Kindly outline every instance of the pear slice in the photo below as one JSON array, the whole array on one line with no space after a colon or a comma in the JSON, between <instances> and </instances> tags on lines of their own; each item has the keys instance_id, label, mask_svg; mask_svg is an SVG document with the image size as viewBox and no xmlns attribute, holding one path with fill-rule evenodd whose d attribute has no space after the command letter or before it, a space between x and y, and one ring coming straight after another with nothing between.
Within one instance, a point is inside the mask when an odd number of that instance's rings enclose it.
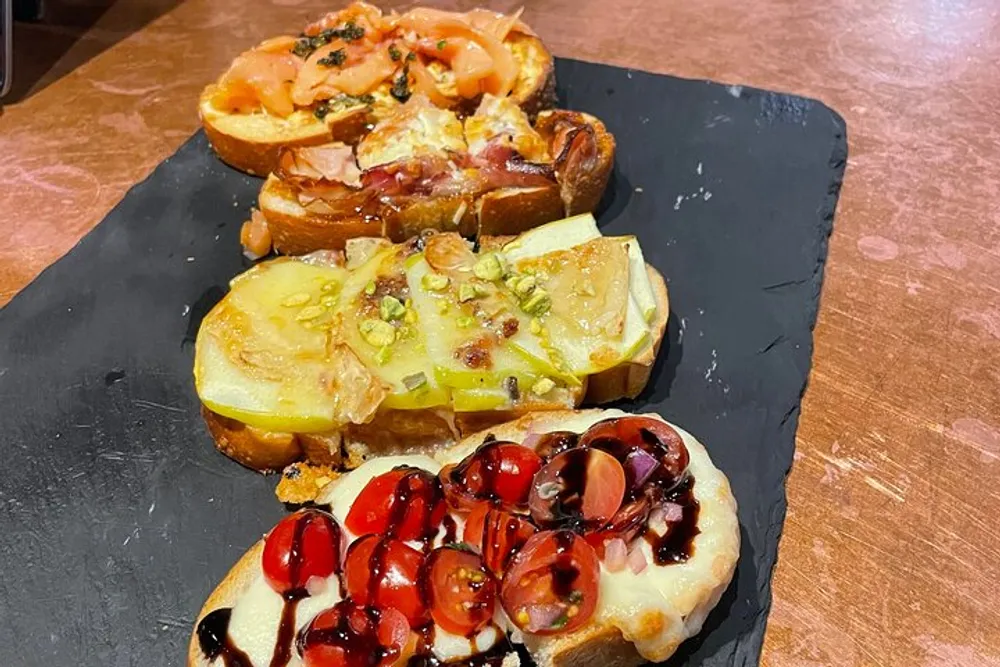
<instances>
[{"instance_id":1,"label":"pear slice","mask_svg":"<svg viewBox=\"0 0 1000 667\"><path fill-rule=\"evenodd\" d=\"M651 323L655 318L657 307L655 294L646 269L646 263L639 242L635 236L622 237L626 246L629 258L629 290L646 323Z\"/></svg>"},{"instance_id":2,"label":"pear slice","mask_svg":"<svg viewBox=\"0 0 1000 667\"><path fill-rule=\"evenodd\" d=\"M381 398L379 382L370 382L366 370L347 349L329 345L330 330L346 273L346 269L284 257L257 265L232 281L230 292L204 319L197 339L194 370L197 393L208 408L220 414L266 430L289 432L314 432L332 429L353 417L364 418L376 408ZM338 396L344 384L355 385L374 387L347 398Z\"/></svg>"},{"instance_id":3,"label":"pear slice","mask_svg":"<svg viewBox=\"0 0 1000 667\"><path fill-rule=\"evenodd\" d=\"M369 370L385 384L387 392L384 404L386 408L415 409L447 405L450 400L449 394L435 379L432 365L426 354L423 333L414 308L402 305L403 313L385 319L381 302L388 297L400 304L407 304L411 290L405 270L409 258L405 246L390 246L378 250L352 272L345 282L340 298L338 337L351 347ZM373 321L393 332L394 339L388 344L379 344L363 334L366 324Z\"/></svg>"},{"instance_id":4,"label":"pear slice","mask_svg":"<svg viewBox=\"0 0 1000 667\"><path fill-rule=\"evenodd\" d=\"M530 318L518 308L516 299L498 283L477 282L480 293L463 301L460 296L463 284L470 284L471 275L456 271L447 275L447 285L442 284L445 274L435 270L422 258L409 264L406 269L413 307L417 314L424 337L426 354L434 365L434 378L440 385L451 390L457 411L465 411L468 405L484 401L501 405L496 396L504 397L502 406L512 402L507 385L513 377L519 387L531 386L540 379L555 374L553 365L542 350L537 357L523 348L528 336ZM506 335L496 331L503 328L503 322L508 326ZM521 346L514 346L515 339L523 342ZM480 400L477 396L490 396ZM486 392L469 394L461 392Z\"/></svg>"},{"instance_id":5,"label":"pear slice","mask_svg":"<svg viewBox=\"0 0 1000 667\"><path fill-rule=\"evenodd\" d=\"M508 263L515 263L540 256L556 250L566 250L602 236L593 214L587 213L545 224L525 232L503 247L502 251Z\"/></svg>"},{"instance_id":6,"label":"pear slice","mask_svg":"<svg viewBox=\"0 0 1000 667\"><path fill-rule=\"evenodd\" d=\"M568 249L555 251L513 263L512 267L517 274L534 275L539 287L552 295L550 311L543 318L543 342L559 351L561 357L559 366L578 377L596 373L618 364L643 335L648 335L648 328L629 291L629 255L620 239L599 237ZM632 309L639 314L638 318L627 316Z\"/></svg>"}]
</instances>

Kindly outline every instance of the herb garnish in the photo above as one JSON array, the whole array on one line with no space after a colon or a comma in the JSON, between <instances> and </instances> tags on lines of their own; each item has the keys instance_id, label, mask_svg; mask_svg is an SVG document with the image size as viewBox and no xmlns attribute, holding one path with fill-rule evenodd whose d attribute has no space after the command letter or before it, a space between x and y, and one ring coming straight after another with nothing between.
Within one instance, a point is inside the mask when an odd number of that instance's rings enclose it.
<instances>
[{"instance_id":1,"label":"herb garnish","mask_svg":"<svg viewBox=\"0 0 1000 667\"><path fill-rule=\"evenodd\" d=\"M394 44L390 44L388 48L388 52L390 57L392 61L397 62L401 59L402 55L399 49Z\"/></svg>"},{"instance_id":2,"label":"herb garnish","mask_svg":"<svg viewBox=\"0 0 1000 667\"><path fill-rule=\"evenodd\" d=\"M403 68L399 75L393 82L390 93L397 100L404 103L411 97L411 92L409 89L409 64L403 66Z\"/></svg>"},{"instance_id":3,"label":"herb garnish","mask_svg":"<svg viewBox=\"0 0 1000 667\"><path fill-rule=\"evenodd\" d=\"M312 37L301 35L292 49L292 53L303 58L308 58L316 49L329 43L335 39L342 39L347 42L359 40L365 35L365 29L357 25L352 21L348 21L342 29L327 29Z\"/></svg>"},{"instance_id":4,"label":"herb garnish","mask_svg":"<svg viewBox=\"0 0 1000 667\"><path fill-rule=\"evenodd\" d=\"M332 51L326 56L317 60L318 64L329 67L336 66L341 66L346 60L346 54L343 48Z\"/></svg>"},{"instance_id":5,"label":"herb garnish","mask_svg":"<svg viewBox=\"0 0 1000 667\"><path fill-rule=\"evenodd\" d=\"M334 98L321 103L316 106L313 112L316 117L321 120L326 117L329 113L357 106L374 104L375 100L374 96L370 94L364 94L357 96L342 94Z\"/></svg>"},{"instance_id":6,"label":"herb garnish","mask_svg":"<svg viewBox=\"0 0 1000 667\"><path fill-rule=\"evenodd\" d=\"M437 42L437 49L439 50L443 50L447 45L447 41L444 39L442 39Z\"/></svg>"}]
</instances>

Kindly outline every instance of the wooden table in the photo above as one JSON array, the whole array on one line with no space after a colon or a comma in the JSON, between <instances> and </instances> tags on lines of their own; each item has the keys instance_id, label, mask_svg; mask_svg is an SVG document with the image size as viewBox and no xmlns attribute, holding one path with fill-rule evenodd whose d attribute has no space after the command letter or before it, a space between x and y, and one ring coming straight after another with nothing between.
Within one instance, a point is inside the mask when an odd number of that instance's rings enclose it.
<instances>
[{"instance_id":1,"label":"wooden table","mask_svg":"<svg viewBox=\"0 0 1000 667\"><path fill-rule=\"evenodd\" d=\"M1000 7L995 0L865 2L861 0L735 2L731 0L534 0L524 15L557 54L680 75L789 91L820 98L847 118L851 155L830 247L811 381L804 405L763 663L779 667L889 665L994 667L1000 663L1000 284ZM294 30L329 5L313 0L118 1L91 26L75 25L90 0L80 0L60 25L23 30L21 73L38 68L39 54L76 40L26 97L4 109L0 121L0 304L8 299L91 229L122 196L196 130L195 97L241 48L283 30ZM492 6L509 11L520 3L504 0ZM466 10L474 2L446 2Z\"/></svg>"}]
</instances>

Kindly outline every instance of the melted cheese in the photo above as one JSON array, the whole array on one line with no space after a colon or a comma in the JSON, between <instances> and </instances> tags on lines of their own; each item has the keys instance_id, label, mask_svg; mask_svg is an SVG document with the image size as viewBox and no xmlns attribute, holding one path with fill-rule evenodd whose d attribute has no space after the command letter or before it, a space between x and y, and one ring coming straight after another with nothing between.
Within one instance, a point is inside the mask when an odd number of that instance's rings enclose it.
<instances>
[{"instance_id":1,"label":"melted cheese","mask_svg":"<svg viewBox=\"0 0 1000 667\"><path fill-rule=\"evenodd\" d=\"M356 152L358 163L362 170L404 159L428 156L448 157L449 152L463 152L467 150L462 124L453 111L434 107L424 98L415 98L381 121L358 145Z\"/></svg>"},{"instance_id":2,"label":"melted cheese","mask_svg":"<svg viewBox=\"0 0 1000 667\"><path fill-rule=\"evenodd\" d=\"M496 97L486 94L475 114L465 119L465 135L470 154L477 155L482 153L490 142L495 140L514 149L530 162L545 163L552 161L547 143L535 130L531 125L526 114L511 97Z\"/></svg>"}]
</instances>

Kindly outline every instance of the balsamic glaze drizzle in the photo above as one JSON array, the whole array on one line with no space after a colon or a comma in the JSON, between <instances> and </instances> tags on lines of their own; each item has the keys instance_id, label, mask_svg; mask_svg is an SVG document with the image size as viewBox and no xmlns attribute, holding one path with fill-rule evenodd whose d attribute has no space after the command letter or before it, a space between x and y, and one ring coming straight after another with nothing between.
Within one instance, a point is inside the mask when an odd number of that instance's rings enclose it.
<instances>
[{"instance_id":1,"label":"balsamic glaze drizzle","mask_svg":"<svg viewBox=\"0 0 1000 667\"><path fill-rule=\"evenodd\" d=\"M228 627L232 612L232 608L221 608L212 611L203 618L197 626L196 633L201 651L210 662L221 657L225 667L253 667L250 658L242 651L235 646L228 634Z\"/></svg>"}]
</instances>

